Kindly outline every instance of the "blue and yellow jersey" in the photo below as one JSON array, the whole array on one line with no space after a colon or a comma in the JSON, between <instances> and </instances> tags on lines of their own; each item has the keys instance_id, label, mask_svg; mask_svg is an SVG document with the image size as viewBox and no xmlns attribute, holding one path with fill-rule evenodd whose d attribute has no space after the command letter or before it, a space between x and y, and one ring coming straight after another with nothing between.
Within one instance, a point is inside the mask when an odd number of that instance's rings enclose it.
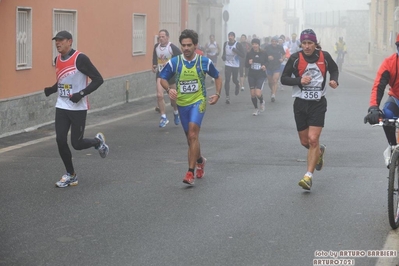
<instances>
[{"instance_id":1,"label":"blue and yellow jersey","mask_svg":"<svg viewBox=\"0 0 399 266\"><path fill-rule=\"evenodd\" d=\"M197 55L195 57L192 61L187 61L182 54L171 59L161 71L159 77L168 81L174 74L176 80L177 98L176 105L183 106L188 106L198 101L206 99L206 95L205 78L207 74L214 78L219 78L219 71L215 67L212 61L208 58L203 56Z\"/></svg>"}]
</instances>

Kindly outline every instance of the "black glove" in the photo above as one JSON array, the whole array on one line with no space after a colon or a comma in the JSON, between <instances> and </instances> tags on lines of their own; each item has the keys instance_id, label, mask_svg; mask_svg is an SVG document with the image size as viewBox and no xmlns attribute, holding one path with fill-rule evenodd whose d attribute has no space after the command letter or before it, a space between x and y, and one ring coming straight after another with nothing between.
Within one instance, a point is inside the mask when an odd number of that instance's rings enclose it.
<instances>
[{"instance_id":1,"label":"black glove","mask_svg":"<svg viewBox=\"0 0 399 266\"><path fill-rule=\"evenodd\" d=\"M45 89L44 87L44 92L46 96L47 97L52 94L56 92L57 90L56 88L54 91L53 87L46 87Z\"/></svg>"},{"instance_id":2,"label":"black glove","mask_svg":"<svg viewBox=\"0 0 399 266\"><path fill-rule=\"evenodd\" d=\"M371 125L380 123L379 122L380 118L382 118L382 112L379 108L378 106L372 106L368 109L368 113L364 119L364 123L365 123L369 122Z\"/></svg>"},{"instance_id":3,"label":"black glove","mask_svg":"<svg viewBox=\"0 0 399 266\"><path fill-rule=\"evenodd\" d=\"M78 93L71 94L73 95L70 97L70 100L74 103L78 103L83 97L84 96L80 95L79 91Z\"/></svg>"}]
</instances>

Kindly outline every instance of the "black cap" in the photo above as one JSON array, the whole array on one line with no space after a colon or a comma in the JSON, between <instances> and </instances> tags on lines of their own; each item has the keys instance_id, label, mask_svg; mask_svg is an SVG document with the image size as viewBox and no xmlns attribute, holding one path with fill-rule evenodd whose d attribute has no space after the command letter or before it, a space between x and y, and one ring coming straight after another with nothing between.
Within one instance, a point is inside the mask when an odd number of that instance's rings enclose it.
<instances>
[{"instance_id":1,"label":"black cap","mask_svg":"<svg viewBox=\"0 0 399 266\"><path fill-rule=\"evenodd\" d=\"M55 37L52 38L52 40L59 39L72 39L72 35L67 31L63 30L65 31L61 31L57 33Z\"/></svg>"},{"instance_id":2,"label":"black cap","mask_svg":"<svg viewBox=\"0 0 399 266\"><path fill-rule=\"evenodd\" d=\"M258 43L256 44L260 45L260 40L256 38L255 38L251 40L251 44Z\"/></svg>"}]
</instances>

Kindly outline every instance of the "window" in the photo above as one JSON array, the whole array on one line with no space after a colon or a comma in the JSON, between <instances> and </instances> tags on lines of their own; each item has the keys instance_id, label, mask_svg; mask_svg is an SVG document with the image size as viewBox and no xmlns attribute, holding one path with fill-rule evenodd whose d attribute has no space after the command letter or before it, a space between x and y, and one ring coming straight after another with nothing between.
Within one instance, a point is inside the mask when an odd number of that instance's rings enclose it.
<instances>
[{"instance_id":1,"label":"window","mask_svg":"<svg viewBox=\"0 0 399 266\"><path fill-rule=\"evenodd\" d=\"M146 15L140 14L134 14L133 17L133 42L132 40L133 47L132 54L135 55L141 55L146 53Z\"/></svg>"},{"instance_id":2,"label":"window","mask_svg":"<svg viewBox=\"0 0 399 266\"><path fill-rule=\"evenodd\" d=\"M16 70L28 69L32 67L32 9L23 7L17 7L16 24Z\"/></svg>"},{"instance_id":3,"label":"window","mask_svg":"<svg viewBox=\"0 0 399 266\"><path fill-rule=\"evenodd\" d=\"M53 37L60 31L65 30L71 33L73 38L72 47L72 48L76 50L77 48L77 36L76 32L77 26L76 20L77 22L77 12L73 10L54 10L53 13ZM52 62L54 65L54 58L58 55L58 51L57 51L55 46L53 43L53 53Z\"/></svg>"}]
</instances>

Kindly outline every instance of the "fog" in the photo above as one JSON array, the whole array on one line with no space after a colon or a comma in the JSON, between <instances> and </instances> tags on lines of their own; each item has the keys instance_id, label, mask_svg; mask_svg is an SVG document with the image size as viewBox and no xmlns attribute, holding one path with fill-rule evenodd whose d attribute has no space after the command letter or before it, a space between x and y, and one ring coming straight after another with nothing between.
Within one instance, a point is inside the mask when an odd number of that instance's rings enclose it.
<instances>
[{"instance_id":1,"label":"fog","mask_svg":"<svg viewBox=\"0 0 399 266\"><path fill-rule=\"evenodd\" d=\"M289 0L261 0L230 0L230 3L226 9L230 12L230 18L227 24L228 31L234 31L236 35L247 34L255 34L261 37L267 35L275 35L284 34L284 32L268 32L267 28L270 23L277 24L284 24L282 10L272 10L278 8L278 6L285 2L290 8L298 7L297 12L303 12L311 13L333 11L358 10L368 10L370 0ZM271 11L275 14L280 13L281 20L275 19L269 20L265 14ZM299 28L306 27L306 21L305 24L300 26ZM297 14L297 16L303 16L306 14Z\"/></svg>"}]
</instances>

